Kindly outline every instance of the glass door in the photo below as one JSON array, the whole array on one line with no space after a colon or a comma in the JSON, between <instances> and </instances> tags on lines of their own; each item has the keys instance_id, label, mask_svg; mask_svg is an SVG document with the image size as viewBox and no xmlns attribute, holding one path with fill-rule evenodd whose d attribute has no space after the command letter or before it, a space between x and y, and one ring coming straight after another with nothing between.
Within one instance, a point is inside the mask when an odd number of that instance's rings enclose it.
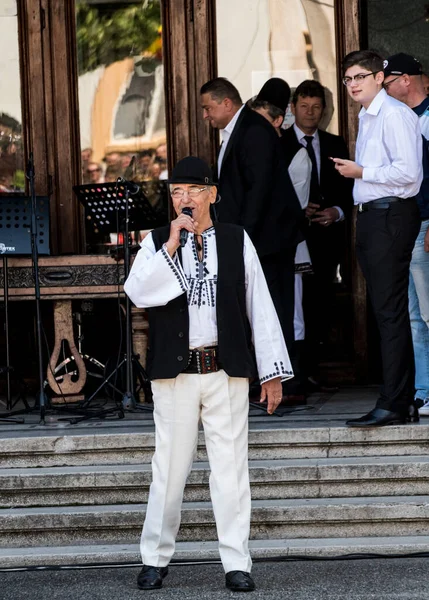
<instances>
[{"instance_id":1,"label":"glass door","mask_svg":"<svg viewBox=\"0 0 429 600\"><path fill-rule=\"evenodd\" d=\"M16 0L3 0L0 4L0 195L6 195L12 192L23 192L25 188L22 122L21 89L17 5Z\"/></svg>"}]
</instances>

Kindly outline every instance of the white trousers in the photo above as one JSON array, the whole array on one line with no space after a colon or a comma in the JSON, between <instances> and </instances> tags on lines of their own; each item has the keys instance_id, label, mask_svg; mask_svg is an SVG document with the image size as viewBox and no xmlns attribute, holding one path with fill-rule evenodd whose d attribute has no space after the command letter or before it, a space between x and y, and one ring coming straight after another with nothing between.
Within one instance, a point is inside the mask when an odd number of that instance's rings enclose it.
<instances>
[{"instance_id":1,"label":"white trousers","mask_svg":"<svg viewBox=\"0 0 429 600\"><path fill-rule=\"evenodd\" d=\"M236 570L251 572L251 561L248 548L251 506L248 463L248 380L244 378L231 378L222 370L212 374L180 374L174 379L154 380L152 384L156 433L155 453L152 462L153 476L141 541L141 556L144 564L159 567L167 566L174 552L175 540L180 524L182 498L187 477L191 469L197 445L199 420L202 420L211 472L209 483L219 542L219 552L225 572Z\"/></svg>"}]
</instances>

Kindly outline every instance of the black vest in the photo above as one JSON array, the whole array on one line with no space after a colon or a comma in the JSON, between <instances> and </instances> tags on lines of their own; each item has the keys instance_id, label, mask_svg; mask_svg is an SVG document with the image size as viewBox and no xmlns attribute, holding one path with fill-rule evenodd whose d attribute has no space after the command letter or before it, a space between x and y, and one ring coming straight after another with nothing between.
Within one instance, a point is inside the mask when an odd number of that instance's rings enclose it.
<instances>
[{"instance_id":1,"label":"black vest","mask_svg":"<svg viewBox=\"0 0 429 600\"><path fill-rule=\"evenodd\" d=\"M218 333L219 361L226 373L232 377L256 377L257 373L251 338L251 329L247 318L245 296L245 272L243 255L244 231L241 227L229 224L215 223L215 229L218 260L218 272L216 298L216 309ZM149 324L149 342L147 356L147 371L150 379L174 378L186 368L188 362L189 346L189 320L187 296L185 292L164 306L147 309ZM167 226L153 230L152 235L157 252L168 239L171 227ZM178 254L181 261L180 248Z\"/></svg>"}]
</instances>

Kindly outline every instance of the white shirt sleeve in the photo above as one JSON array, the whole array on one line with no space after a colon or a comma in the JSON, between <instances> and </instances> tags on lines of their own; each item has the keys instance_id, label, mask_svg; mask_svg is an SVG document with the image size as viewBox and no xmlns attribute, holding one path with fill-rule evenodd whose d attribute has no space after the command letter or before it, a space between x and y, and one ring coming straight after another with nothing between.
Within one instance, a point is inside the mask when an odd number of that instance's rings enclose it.
<instances>
[{"instance_id":1,"label":"white shirt sleeve","mask_svg":"<svg viewBox=\"0 0 429 600\"><path fill-rule=\"evenodd\" d=\"M390 164L371 167L364 166L362 176L363 180L371 183L388 184L401 186L409 184L421 179L421 167L422 159L421 140L415 115L408 110L397 110L386 115L383 125L383 142L389 153Z\"/></svg>"},{"instance_id":2,"label":"white shirt sleeve","mask_svg":"<svg viewBox=\"0 0 429 600\"><path fill-rule=\"evenodd\" d=\"M180 263L176 257L172 258L164 246L156 252L151 232L145 238L135 259L128 277L124 285L124 291L138 308L146 308L165 305L173 299L188 291L189 287Z\"/></svg>"},{"instance_id":3,"label":"white shirt sleeve","mask_svg":"<svg viewBox=\"0 0 429 600\"><path fill-rule=\"evenodd\" d=\"M246 296L246 306L247 314L251 327L259 377L261 383L277 377L287 380L293 377L293 372L280 324L256 251L246 231L244 237L244 253Z\"/></svg>"},{"instance_id":4,"label":"white shirt sleeve","mask_svg":"<svg viewBox=\"0 0 429 600\"><path fill-rule=\"evenodd\" d=\"M295 155L290 164L288 169L290 177L292 183L301 205L301 208L305 209L307 207L309 199L311 175L311 161L306 149L302 147Z\"/></svg>"}]
</instances>

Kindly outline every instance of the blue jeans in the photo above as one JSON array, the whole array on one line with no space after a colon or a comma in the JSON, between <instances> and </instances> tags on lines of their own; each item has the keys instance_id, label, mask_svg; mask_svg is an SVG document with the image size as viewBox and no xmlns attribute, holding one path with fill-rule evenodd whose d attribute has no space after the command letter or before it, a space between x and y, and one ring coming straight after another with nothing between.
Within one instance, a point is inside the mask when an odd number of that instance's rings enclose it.
<instances>
[{"instance_id":1,"label":"blue jeans","mask_svg":"<svg viewBox=\"0 0 429 600\"><path fill-rule=\"evenodd\" d=\"M415 360L415 368L416 372L415 383L416 392L415 397L422 400L429 398L429 253L424 251L424 240L426 232L429 227L429 220L423 222L413 250L410 268L409 291L409 309Z\"/></svg>"}]
</instances>

